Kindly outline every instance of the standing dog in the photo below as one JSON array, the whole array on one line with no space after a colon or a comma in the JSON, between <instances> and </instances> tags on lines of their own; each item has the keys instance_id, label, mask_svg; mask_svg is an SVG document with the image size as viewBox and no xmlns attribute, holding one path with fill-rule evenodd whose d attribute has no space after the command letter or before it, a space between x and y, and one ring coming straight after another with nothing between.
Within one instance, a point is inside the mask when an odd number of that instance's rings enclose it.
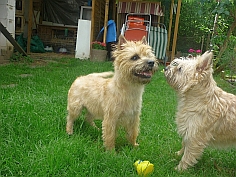
<instances>
[{"instance_id":1,"label":"standing dog","mask_svg":"<svg viewBox=\"0 0 236 177\"><path fill-rule=\"evenodd\" d=\"M195 59L189 60L184 60L176 59L172 61L170 65L165 68L165 75L169 84L174 88L178 95L178 105L176 117L178 132L182 137L182 149L176 153L179 155L183 154L182 158L179 164L176 168L178 170L184 170L197 163L197 159L199 159L203 152L206 146L211 145L221 147L236 147L236 96L226 92L219 88L213 78L212 60L213 56L212 52L207 52Z\"/></svg>"},{"instance_id":2,"label":"standing dog","mask_svg":"<svg viewBox=\"0 0 236 177\"><path fill-rule=\"evenodd\" d=\"M154 73L158 69L158 64L150 46L148 46L145 37L139 42L127 41L123 36L119 36L119 41L113 54L114 58L114 76L111 78L105 78L112 74L109 72L99 73L95 73L79 77L75 80L68 92L68 103L67 108L68 112L66 130L68 134L73 134L73 124L74 122L81 112L82 108L87 109L86 121L95 126L93 119L102 119L102 136L106 150L110 150L115 148L116 131L119 125L122 125L125 129L127 133L127 139L133 146L137 146L136 140L139 132L139 126L142 101L142 96L145 84L149 83Z\"/></svg>"}]
</instances>

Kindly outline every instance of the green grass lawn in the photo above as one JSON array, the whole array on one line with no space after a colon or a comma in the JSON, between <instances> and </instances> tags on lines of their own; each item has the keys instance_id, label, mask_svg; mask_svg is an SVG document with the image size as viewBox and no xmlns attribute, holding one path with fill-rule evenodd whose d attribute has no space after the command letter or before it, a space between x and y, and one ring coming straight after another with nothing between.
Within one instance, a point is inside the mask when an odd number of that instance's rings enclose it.
<instances>
[{"instance_id":1,"label":"green grass lawn","mask_svg":"<svg viewBox=\"0 0 236 177\"><path fill-rule=\"evenodd\" d=\"M68 89L77 76L95 72L109 71L113 69L111 62L107 62L95 63L87 61L81 61L77 59L65 59L59 59L54 62L33 64L27 63L12 63L8 65L0 66L0 95L1 99L0 106L0 176L61 176L96 177L134 177L138 175L132 164L138 159L147 160L154 164L154 173L151 175L156 177L175 176L207 176L211 177L220 176L236 176L236 150L221 151L215 150L209 148L205 150L202 158L197 165L185 172L179 173L174 170L180 159L175 154L181 147L181 140L176 131L175 119L176 103L176 95L166 82L161 67L155 75L151 83L146 86L143 98L143 102L140 131L138 138L139 148L134 148L127 143L124 132L121 128L116 143L116 153L105 152L101 136L101 132L83 122L83 115L76 122L74 128L74 135L68 136L65 131L67 96ZM236 89L217 77L217 83L226 90L235 94ZM96 124L101 127L101 122L97 120Z\"/></svg>"}]
</instances>

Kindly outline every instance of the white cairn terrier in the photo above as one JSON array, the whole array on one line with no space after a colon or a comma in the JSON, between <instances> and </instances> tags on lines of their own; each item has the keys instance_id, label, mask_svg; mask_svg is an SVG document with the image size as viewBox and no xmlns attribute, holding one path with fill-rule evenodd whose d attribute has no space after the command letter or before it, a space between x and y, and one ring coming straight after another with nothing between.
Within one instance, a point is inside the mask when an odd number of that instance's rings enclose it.
<instances>
[{"instance_id":1,"label":"white cairn terrier","mask_svg":"<svg viewBox=\"0 0 236 177\"><path fill-rule=\"evenodd\" d=\"M68 103L67 108L68 112L66 130L68 134L72 134L74 121L78 118L83 108L87 110L86 121L95 127L94 120L98 119L102 120L102 136L106 150L111 150L115 148L115 144L116 132L119 126L123 126L127 133L127 140L134 146L139 146L136 141L139 131L139 126L142 103L142 97L145 85L149 83L153 75L158 68L158 63L153 52L151 47L147 44L145 36L141 41L133 42L135 41L128 41L122 36L120 35L118 44L115 51L113 53L113 57L115 57L114 64L114 72L94 73L84 76L78 77L71 86L68 93Z\"/></svg>"},{"instance_id":2,"label":"white cairn terrier","mask_svg":"<svg viewBox=\"0 0 236 177\"><path fill-rule=\"evenodd\" d=\"M178 98L178 104L176 116L176 121L178 132L182 138L182 149L176 153L179 155L183 155L179 165L175 168L180 171L185 170L190 166L193 166L201 156L204 150L208 145L212 145L215 147L236 147L236 96L226 92L219 88L213 78L212 60L213 56L212 52L207 52L193 60L188 60L174 59L165 69L165 74L168 84L177 92Z\"/></svg>"}]
</instances>

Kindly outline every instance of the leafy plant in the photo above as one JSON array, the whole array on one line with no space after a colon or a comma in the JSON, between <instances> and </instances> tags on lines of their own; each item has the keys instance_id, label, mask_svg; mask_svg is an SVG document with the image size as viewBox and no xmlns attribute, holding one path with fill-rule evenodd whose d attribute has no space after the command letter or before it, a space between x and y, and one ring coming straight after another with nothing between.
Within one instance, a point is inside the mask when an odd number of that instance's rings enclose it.
<instances>
[{"instance_id":1,"label":"leafy plant","mask_svg":"<svg viewBox=\"0 0 236 177\"><path fill-rule=\"evenodd\" d=\"M104 43L99 41L96 41L92 42L92 49L105 50L106 50L106 43Z\"/></svg>"},{"instance_id":2,"label":"leafy plant","mask_svg":"<svg viewBox=\"0 0 236 177\"><path fill-rule=\"evenodd\" d=\"M192 54L194 56L200 55L201 54L201 50L199 49L195 50L195 49L190 48L188 52Z\"/></svg>"},{"instance_id":3,"label":"leafy plant","mask_svg":"<svg viewBox=\"0 0 236 177\"><path fill-rule=\"evenodd\" d=\"M229 77L232 77L236 75L236 37L231 35L230 38L228 46L221 58L219 59L218 64L216 67L217 72L219 69L219 72L223 70Z\"/></svg>"},{"instance_id":4,"label":"leafy plant","mask_svg":"<svg viewBox=\"0 0 236 177\"><path fill-rule=\"evenodd\" d=\"M23 54L19 53L13 53L11 57L10 56L10 61L13 62L21 62L32 63L33 61L33 59L29 56L24 56Z\"/></svg>"}]
</instances>

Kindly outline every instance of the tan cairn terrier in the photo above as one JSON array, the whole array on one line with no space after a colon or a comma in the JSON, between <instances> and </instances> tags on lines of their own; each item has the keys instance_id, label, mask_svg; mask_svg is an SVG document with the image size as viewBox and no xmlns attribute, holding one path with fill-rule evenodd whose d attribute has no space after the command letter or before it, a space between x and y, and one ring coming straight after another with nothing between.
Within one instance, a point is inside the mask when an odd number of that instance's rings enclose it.
<instances>
[{"instance_id":1,"label":"tan cairn terrier","mask_svg":"<svg viewBox=\"0 0 236 177\"><path fill-rule=\"evenodd\" d=\"M119 36L119 41L113 54L115 58L114 63L114 72L95 73L79 77L74 81L68 93L68 103L67 108L68 112L66 130L68 134L73 134L73 123L80 114L82 109L85 108L87 112L85 120L93 126L95 126L94 119L98 119L102 120L102 137L106 150L111 150L115 148L115 143L116 133L118 126L123 126L126 131L128 141L134 146L138 145L136 141L139 131L139 126L142 101L142 96L145 84L149 83L154 73L158 68L158 64L151 47L147 44L145 36L141 41L134 42L126 40L123 36ZM112 78L108 76L115 74Z\"/></svg>"},{"instance_id":2,"label":"tan cairn terrier","mask_svg":"<svg viewBox=\"0 0 236 177\"><path fill-rule=\"evenodd\" d=\"M165 75L169 84L174 88L178 96L178 104L176 116L176 121L178 132L182 138L182 149L176 153L179 155L183 155L179 165L175 168L180 171L186 169L190 166L193 166L201 156L205 148L209 145L222 148L231 147L236 147L236 96L226 92L219 88L213 78L212 60L213 56L212 52L207 52L195 59L189 60L174 59L165 69Z\"/></svg>"}]
</instances>

